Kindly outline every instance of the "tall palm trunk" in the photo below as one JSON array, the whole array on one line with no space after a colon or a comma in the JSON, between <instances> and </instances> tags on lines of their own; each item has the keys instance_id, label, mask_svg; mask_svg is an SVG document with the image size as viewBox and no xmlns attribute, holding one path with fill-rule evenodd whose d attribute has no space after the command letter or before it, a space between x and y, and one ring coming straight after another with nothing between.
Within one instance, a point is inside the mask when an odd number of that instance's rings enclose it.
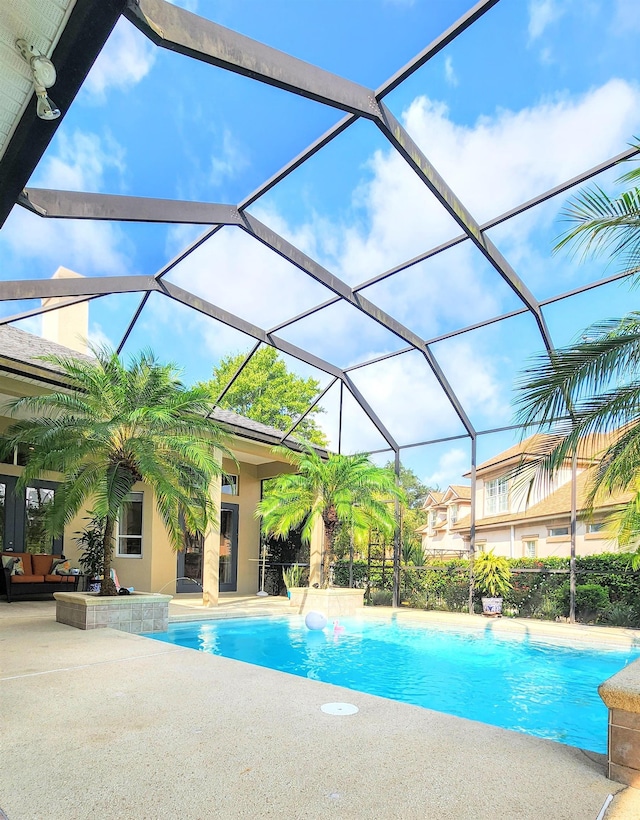
<instances>
[{"instance_id":1,"label":"tall palm trunk","mask_svg":"<svg viewBox=\"0 0 640 820\"><path fill-rule=\"evenodd\" d=\"M110 575L113 547L113 542L114 520L107 516L105 527L103 545L103 577L100 590L100 596L110 596L118 594L115 584Z\"/></svg>"},{"instance_id":2,"label":"tall palm trunk","mask_svg":"<svg viewBox=\"0 0 640 820\"><path fill-rule=\"evenodd\" d=\"M323 588L328 588L330 584L330 573L333 556L333 546L337 529L339 524L336 512L334 507L329 507L326 513L323 517L324 529L324 544L323 567Z\"/></svg>"}]
</instances>

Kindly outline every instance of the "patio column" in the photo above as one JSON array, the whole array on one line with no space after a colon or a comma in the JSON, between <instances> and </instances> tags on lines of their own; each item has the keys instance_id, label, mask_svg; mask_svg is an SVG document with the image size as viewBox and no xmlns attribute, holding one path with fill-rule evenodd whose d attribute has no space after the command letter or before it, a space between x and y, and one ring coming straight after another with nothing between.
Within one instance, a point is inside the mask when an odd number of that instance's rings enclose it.
<instances>
[{"instance_id":1,"label":"patio column","mask_svg":"<svg viewBox=\"0 0 640 820\"><path fill-rule=\"evenodd\" d=\"M309 587L315 584L322 586L322 563L324 544L324 529L322 520L318 519L313 528L310 545Z\"/></svg>"},{"instance_id":2,"label":"patio column","mask_svg":"<svg viewBox=\"0 0 640 820\"><path fill-rule=\"evenodd\" d=\"M221 498L221 478L217 477L212 482L210 490L212 499L215 505L216 519L214 524L206 534L204 540L202 577L203 593L203 606L214 607L218 605L219 593L219 572L220 538Z\"/></svg>"}]
</instances>

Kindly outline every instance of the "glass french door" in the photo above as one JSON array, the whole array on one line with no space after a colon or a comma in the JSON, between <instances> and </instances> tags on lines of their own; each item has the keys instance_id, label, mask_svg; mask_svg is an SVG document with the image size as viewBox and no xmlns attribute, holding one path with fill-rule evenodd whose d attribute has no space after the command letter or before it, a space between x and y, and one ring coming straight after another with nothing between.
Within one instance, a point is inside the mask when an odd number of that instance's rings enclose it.
<instances>
[{"instance_id":1,"label":"glass french door","mask_svg":"<svg viewBox=\"0 0 640 820\"><path fill-rule=\"evenodd\" d=\"M54 539L47 535L45 524L45 516L47 507L53 500L57 486L55 482L33 481L21 492L16 491L16 477L0 475L0 543L2 550L35 553L61 553L63 549L63 540L61 536Z\"/></svg>"},{"instance_id":2,"label":"glass french door","mask_svg":"<svg viewBox=\"0 0 640 820\"><path fill-rule=\"evenodd\" d=\"M219 592L232 592L237 590L237 563L238 541L238 504L222 503L220 518L220 545L219 568Z\"/></svg>"},{"instance_id":3,"label":"glass french door","mask_svg":"<svg viewBox=\"0 0 640 820\"><path fill-rule=\"evenodd\" d=\"M176 593L196 593L202 591L203 560L204 546L204 538L201 534L191 535L185 533L184 540L184 549L178 553Z\"/></svg>"},{"instance_id":4,"label":"glass french door","mask_svg":"<svg viewBox=\"0 0 640 820\"><path fill-rule=\"evenodd\" d=\"M224 502L221 506L220 524L219 587L219 592L237 591L238 514L238 505ZM201 535L189 536L185 534L185 542L184 549L178 553L176 591L178 593L200 592L202 589L204 550L204 539Z\"/></svg>"}]
</instances>

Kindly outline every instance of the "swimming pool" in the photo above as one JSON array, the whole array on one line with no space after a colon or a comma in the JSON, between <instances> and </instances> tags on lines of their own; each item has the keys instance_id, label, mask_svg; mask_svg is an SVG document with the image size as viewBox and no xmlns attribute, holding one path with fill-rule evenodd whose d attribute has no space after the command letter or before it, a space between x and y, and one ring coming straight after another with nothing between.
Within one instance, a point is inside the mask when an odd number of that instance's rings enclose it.
<instances>
[{"instance_id":1,"label":"swimming pool","mask_svg":"<svg viewBox=\"0 0 640 820\"><path fill-rule=\"evenodd\" d=\"M640 655L640 650L566 646L540 640L493 633L490 629L463 632L397 621L348 618L340 619L345 631L335 635L330 624L323 632L308 631L301 616L277 618L244 618L170 624L168 633L153 633L145 636L159 640L467 718L542 737L601 753L607 752L607 710L597 694L597 686Z\"/></svg>"}]
</instances>

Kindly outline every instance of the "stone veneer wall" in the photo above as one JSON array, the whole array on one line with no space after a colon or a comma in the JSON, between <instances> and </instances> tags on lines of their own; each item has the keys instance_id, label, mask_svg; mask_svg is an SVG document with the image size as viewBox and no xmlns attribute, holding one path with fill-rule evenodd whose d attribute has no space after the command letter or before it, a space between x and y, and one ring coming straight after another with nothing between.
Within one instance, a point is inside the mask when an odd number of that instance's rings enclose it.
<instances>
[{"instance_id":1,"label":"stone veneer wall","mask_svg":"<svg viewBox=\"0 0 640 820\"><path fill-rule=\"evenodd\" d=\"M599 686L599 694L609 710L608 741L608 775L610 779L640 789L640 660L636 660Z\"/></svg>"},{"instance_id":2,"label":"stone veneer wall","mask_svg":"<svg viewBox=\"0 0 640 820\"><path fill-rule=\"evenodd\" d=\"M147 593L133 593L129 596L103 597L90 593L63 593L53 593L56 600L56 621L81 629L87 630L107 627L135 634L141 633L166 631L168 627L168 606L172 596Z\"/></svg>"}]
</instances>

